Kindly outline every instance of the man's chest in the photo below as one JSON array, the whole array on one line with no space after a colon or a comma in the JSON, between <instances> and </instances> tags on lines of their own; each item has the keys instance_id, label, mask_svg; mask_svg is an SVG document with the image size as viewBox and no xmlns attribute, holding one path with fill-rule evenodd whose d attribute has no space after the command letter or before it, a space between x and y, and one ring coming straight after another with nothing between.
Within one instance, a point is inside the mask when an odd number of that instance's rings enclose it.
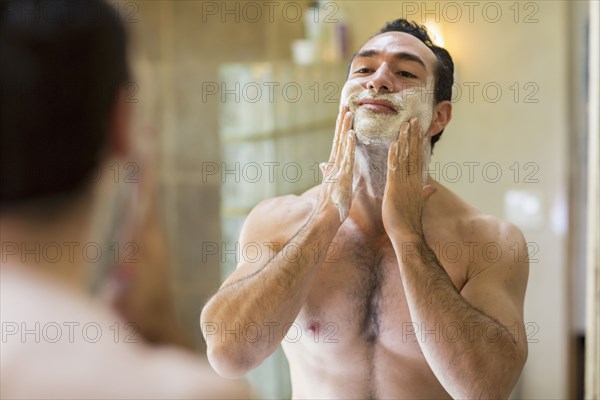
<instances>
[{"instance_id":1,"label":"man's chest","mask_svg":"<svg viewBox=\"0 0 600 400\"><path fill-rule=\"evenodd\" d=\"M352 232L340 231L333 243L315 279L307 299L296 321L298 327L304 334L304 342L311 347L320 343L329 343L328 349L342 351L349 346L363 345L368 346L375 345L384 347L393 353L417 357L421 357L420 349L417 342L423 335L435 341L435 335L442 335L441 327L421 327L412 322L410 315L410 309L405 293L401 276L398 256L394 251L390 241L381 237L377 239ZM464 285L467 265L453 259L449 262L443 252L452 241L440 235L430 245L455 285L459 290Z\"/></svg>"}]
</instances>

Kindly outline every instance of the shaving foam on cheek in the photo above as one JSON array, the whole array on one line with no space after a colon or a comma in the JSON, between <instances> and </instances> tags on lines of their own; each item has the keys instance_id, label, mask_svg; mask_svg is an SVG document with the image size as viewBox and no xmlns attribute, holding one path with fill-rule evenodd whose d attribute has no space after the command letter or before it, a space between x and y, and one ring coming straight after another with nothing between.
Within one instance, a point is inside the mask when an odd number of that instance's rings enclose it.
<instances>
[{"instance_id":1,"label":"shaving foam on cheek","mask_svg":"<svg viewBox=\"0 0 600 400\"><path fill-rule=\"evenodd\" d=\"M430 139L427 133L433 117L433 102L432 93L433 81L430 76L425 86L410 87L398 93L378 94L365 88L357 81L347 81L342 90L341 96L340 109L347 105L354 116L354 129L357 138L360 142L368 145L373 143L382 144L390 144L398 138L401 124L416 116L423 130L423 157L424 165L421 179L424 185L427 179L427 173L426 168L430 163L431 148ZM396 114L379 113L357 106L358 101L365 98L374 98L387 100L392 103L397 110Z\"/></svg>"},{"instance_id":2,"label":"shaving foam on cheek","mask_svg":"<svg viewBox=\"0 0 600 400\"><path fill-rule=\"evenodd\" d=\"M365 144L378 143L388 144L397 139L401 124L416 116L422 126L426 131L432 121L433 102L425 88L430 85L411 87L397 93L377 94L370 90L363 88L361 84L355 81L348 81L342 90L340 107L347 105L354 114L354 129L359 140ZM363 107L356 107L359 101L368 98L373 98L385 100L392 102L398 113L392 114L375 112Z\"/></svg>"}]
</instances>

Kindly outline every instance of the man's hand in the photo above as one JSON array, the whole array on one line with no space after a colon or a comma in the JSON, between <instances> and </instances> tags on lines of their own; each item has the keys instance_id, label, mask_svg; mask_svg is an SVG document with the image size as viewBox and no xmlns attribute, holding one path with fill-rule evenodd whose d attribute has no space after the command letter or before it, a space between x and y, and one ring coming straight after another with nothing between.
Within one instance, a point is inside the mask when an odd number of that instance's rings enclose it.
<instances>
[{"instance_id":1,"label":"man's hand","mask_svg":"<svg viewBox=\"0 0 600 400\"><path fill-rule=\"evenodd\" d=\"M353 171L355 147L355 132L352 130L353 116L346 105L341 109L337 119L335 133L330 157L328 163L322 163L320 166L323 176L321 193L319 201L320 207L329 208L332 203L338 211L342 223L347 217L350 210L353 195L352 191L353 177Z\"/></svg>"},{"instance_id":2,"label":"man's hand","mask_svg":"<svg viewBox=\"0 0 600 400\"><path fill-rule=\"evenodd\" d=\"M382 207L382 217L385 229L388 235L417 235L423 235L421 219L425 201L435 192L435 188L430 185L423 187L421 179L423 167L423 131L417 119L413 118L408 122L403 122L398 139L391 144L388 155L388 161L387 178Z\"/></svg>"}]
</instances>

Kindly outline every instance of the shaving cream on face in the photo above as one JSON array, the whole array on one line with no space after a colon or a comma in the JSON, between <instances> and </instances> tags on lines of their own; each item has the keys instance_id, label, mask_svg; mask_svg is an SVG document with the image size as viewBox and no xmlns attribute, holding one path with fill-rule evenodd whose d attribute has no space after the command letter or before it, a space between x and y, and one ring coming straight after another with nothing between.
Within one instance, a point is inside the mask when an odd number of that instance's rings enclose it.
<instances>
[{"instance_id":1,"label":"shaving cream on face","mask_svg":"<svg viewBox=\"0 0 600 400\"><path fill-rule=\"evenodd\" d=\"M358 141L366 145L375 144L384 144L389 146L393 141L397 140L402 123L416 117L423 130L423 166L422 181L425 185L427 178L427 167L430 161L431 149L430 138L427 134L433 115L433 104L432 91L426 89L432 86L431 78L429 78L426 86L411 87L397 93L391 93L379 94L372 90L366 89L358 82L354 80L347 81L342 90L340 107L348 106L354 117L353 127ZM386 113L373 111L365 107L358 106L358 102L365 99L376 99L389 101L396 108L396 113Z\"/></svg>"}]
</instances>

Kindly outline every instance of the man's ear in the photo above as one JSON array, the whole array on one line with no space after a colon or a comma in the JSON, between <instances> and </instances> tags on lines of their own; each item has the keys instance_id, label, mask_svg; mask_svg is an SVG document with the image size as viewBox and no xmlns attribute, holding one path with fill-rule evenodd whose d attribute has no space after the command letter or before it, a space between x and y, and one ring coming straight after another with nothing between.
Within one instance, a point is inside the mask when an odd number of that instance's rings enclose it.
<instances>
[{"instance_id":1,"label":"man's ear","mask_svg":"<svg viewBox=\"0 0 600 400\"><path fill-rule=\"evenodd\" d=\"M126 102L127 96L127 92L122 86L112 108L112 113L110 119L108 138L108 153L118 157L127 155L130 150L130 124L131 108L130 103Z\"/></svg>"},{"instance_id":2,"label":"man's ear","mask_svg":"<svg viewBox=\"0 0 600 400\"><path fill-rule=\"evenodd\" d=\"M452 104L448 101L442 101L435 106L432 120L428 134L431 137L437 135L441 131L448 125L451 120L452 116Z\"/></svg>"}]
</instances>

